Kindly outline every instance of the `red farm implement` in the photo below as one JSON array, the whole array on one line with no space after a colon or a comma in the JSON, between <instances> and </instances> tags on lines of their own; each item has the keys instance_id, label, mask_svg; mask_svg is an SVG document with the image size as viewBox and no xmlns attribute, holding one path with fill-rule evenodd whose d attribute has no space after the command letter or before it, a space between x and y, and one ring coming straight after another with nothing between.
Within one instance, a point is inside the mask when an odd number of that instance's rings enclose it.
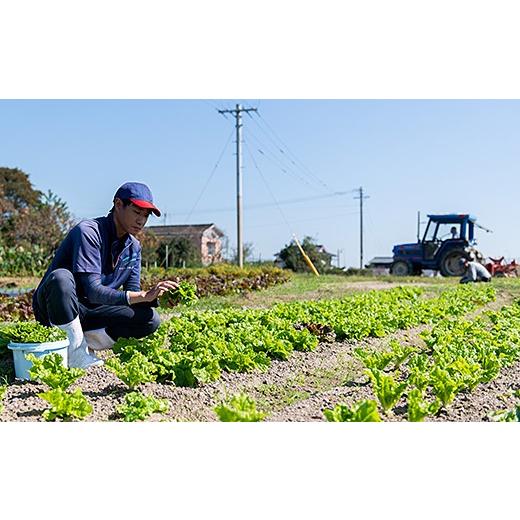
<instances>
[{"instance_id":1,"label":"red farm implement","mask_svg":"<svg viewBox=\"0 0 520 520\"><path fill-rule=\"evenodd\" d=\"M485 266L489 272L493 277L515 277L519 274L517 270L520 266L520 264L517 264L515 260L513 260L509 263L506 262L503 256L497 259L489 257L489 262Z\"/></svg>"}]
</instances>

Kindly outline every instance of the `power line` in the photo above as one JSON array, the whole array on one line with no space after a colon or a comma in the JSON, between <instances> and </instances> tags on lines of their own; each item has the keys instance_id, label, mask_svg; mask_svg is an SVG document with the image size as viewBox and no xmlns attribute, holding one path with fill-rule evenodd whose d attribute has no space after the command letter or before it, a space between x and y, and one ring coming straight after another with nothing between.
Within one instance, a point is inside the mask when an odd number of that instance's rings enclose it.
<instances>
[{"instance_id":1,"label":"power line","mask_svg":"<svg viewBox=\"0 0 520 520\"><path fill-rule=\"evenodd\" d=\"M268 149L252 131L248 128L248 135L252 137L256 141L262 149L257 150L268 159L276 164L284 174L288 175L291 174L299 180L308 186L312 189L313 188L307 179L306 179L299 174L292 170L291 166L287 166L277 158L275 154L272 154L271 150ZM267 151L272 155L268 155Z\"/></svg>"},{"instance_id":2,"label":"power line","mask_svg":"<svg viewBox=\"0 0 520 520\"><path fill-rule=\"evenodd\" d=\"M326 195L321 195L313 197L304 197L292 199L286 199L277 202L280 204L286 205L291 204L295 204L317 200L321 200L336 197L347 195L350 192L335 192L337 193ZM211 213L219 213L235 211L236 208L227 207L225 208L209 208L205 210L192 211L192 214ZM250 210L274 207L276 204L269 202L260 203L243 206L244 210ZM345 208L353 207L355 206L344 205L339 206L333 206L335 209L340 207ZM183 215L183 212L179 212L178 215ZM357 203L355 207L358 207Z\"/></svg>"},{"instance_id":3,"label":"power line","mask_svg":"<svg viewBox=\"0 0 520 520\"><path fill-rule=\"evenodd\" d=\"M356 210L355 212L341 213L328 216L318 217L306 219L288 221L289 224L292 224L304 222L312 222L322 220L327 220L336 219L339 217L357 215L360 213ZM279 226L279 223L274 223L270 224L262 224L258 225L248 226L251 230L253 228L266 227Z\"/></svg>"},{"instance_id":4,"label":"power line","mask_svg":"<svg viewBox=\"0 0 520 520\"><path fill-rule=\"evenodd\" d=\"M307 167L289 148L285 142L283 141L269 124L265 118L259 113L257 113L258 118L262 121L275 137L283 146L287 151L294 159L292 162L296 165L296 161L300 164L300 168L301 168L307 172L307 175L314 179L321 187L328 191L335 191L326 183L322 180ZM285 153L281 147L280 149L280 153ZM262 128L259 124L258 126ZM267 132L263 131L267 134L268 136Z\"/></svg>"},{"instance_id":5,"label":"power line","mask_svg":"<svg viewBox=\"0 0 520 520\"><path fill-rule=\"evenodd\" d=\"M208 104L214 109L218 111L219 109L219 107L214 103L210 100L204 99L202 99L202 101Z\"/></svg>"},{"instance_id":6,"label":"power line","mask_svg":"<svg viewBox=\"0 0 520 520\"><path fill-rule=\"evenodd\" d=\"M277 202L283 204L291 204L309 201L314 200L318 200L345 195L349 192L337 192L333 194L310 197L304 197L296 199L288 199ZM248 206L248 209L255 208L268 207L273 205L269 203L259 203Z\"/></svg>"},{"instance_id":7,"label":"power line","mask_svg":"<svg viewBox=\"0 0 520 520\"><path fill-rule=\"evenodd\" d=\"M278 209L282 218L286 224L290 233L293 234L291 227L284 213L281 208L280 204L277 201L267 181L258 166L248 146L247 142L245 142L246 149L250 155L254 165L261 177L276 206Z\"/></svg>"},{"instance_id":8,"label":"power line","mask_svg":"<svg viewBox=\"0 0 520 520\"><path fill-rule=\"evenodd\" d=\"M215 165L208 178L201 191L192 208L188 214L185 220L185 224L187 223L198 204L200 200L205 192L215 173L219 165L228 146L230 141L233 134L233 128L230 134L222 151Z\"/></svg>"},{"instance_id":9,"label":"power line","mask_svg":"<svg viewBox=\"0 0 520 520\"><path fill-rule=\"evenodd\" d=\"M286 161L291 164L298 169L305 178L302 178L300 174L295 173L302 181L310 186L309 181L311 181L314 186L318 186L320 189L324 188L323 184L321 182L317 182L314 178L310 177L308 173L292 159L288 156L280 146L280 144L273 140L273 139L263 127L253 118L253 120L260 130L266 135L269 140L273 145L277 153L279 153L284 161ZM329 191L327 187L325 190ZM290 165L288 168L292 168Z\"/></svg>"}]
</instances>

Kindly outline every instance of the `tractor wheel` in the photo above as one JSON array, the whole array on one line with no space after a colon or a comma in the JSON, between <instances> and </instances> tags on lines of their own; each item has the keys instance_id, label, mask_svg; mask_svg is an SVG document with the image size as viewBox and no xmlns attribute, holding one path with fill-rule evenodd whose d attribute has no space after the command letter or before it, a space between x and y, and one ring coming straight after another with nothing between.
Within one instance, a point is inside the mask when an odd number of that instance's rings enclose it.
<instances>
[{"instance_id":1,"label":"tractor wheel","mask_svg":"<svg viewBox=\"0 0 520 520\"><path fill-rule=\"evenodd\" d=\"M408 262L399 260L394 262L391 266L390 270L390 274L397 276L406 276L411 274L411 268Z\"/></svg>"},{"instance_id":2,"label":"tractor wheel","mask_svg":"<svg viewBox=\"0 0 520 520\"><path fill-rule=\"evenodd\" d=\"M460 265L460 258L468 258L465 252L461 250L455 250L449 252L441 259L440 264L440 271L443 276L462 276L464 273L464 267Z\"/></svg>"}]
</instances>

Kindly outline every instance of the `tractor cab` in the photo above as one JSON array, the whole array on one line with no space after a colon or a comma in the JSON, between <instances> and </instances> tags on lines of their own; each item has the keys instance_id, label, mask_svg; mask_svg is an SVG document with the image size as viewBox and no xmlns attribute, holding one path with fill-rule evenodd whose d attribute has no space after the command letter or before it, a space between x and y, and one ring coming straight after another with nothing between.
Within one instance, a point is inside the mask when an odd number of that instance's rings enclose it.
<instances>
[{"instance_id":1,"label":"tractor cab","mask_svg":"<svg viewBox=\"0 0 520 520\"><path fill-rule=\"evenodd\" d=\"M460 259L483 256L474 248L476 244L474 233L476 218L468 214L447 214L445 215L428 215L429 219L422 239L413 244L404 244L393 246L393 262L391 268L391 273L397 275L421 274L423 269L439 270L443 276L461 276L464 270L460 263Z\"/></svg>"}]
</instances>

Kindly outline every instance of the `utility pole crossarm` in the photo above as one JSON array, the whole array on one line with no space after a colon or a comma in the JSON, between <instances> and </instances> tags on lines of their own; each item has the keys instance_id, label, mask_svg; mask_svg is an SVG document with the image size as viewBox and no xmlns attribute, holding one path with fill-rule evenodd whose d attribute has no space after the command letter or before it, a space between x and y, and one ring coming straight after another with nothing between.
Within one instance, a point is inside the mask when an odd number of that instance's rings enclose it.
<instances>
[{"instance_id":1,"label":"utility pole crossarm","mask_svg":"<svg viewBox=\"0 0 520 520\"><path fill-rule=\"evenodd\" d=\"M232 109L222 110L218 110L219 113L222 114L228 113L236 115L237 111L249 113L250 112L255 112L259 111L255 108L242 108L238 109Z\"/></svg>"}]
</instances>

